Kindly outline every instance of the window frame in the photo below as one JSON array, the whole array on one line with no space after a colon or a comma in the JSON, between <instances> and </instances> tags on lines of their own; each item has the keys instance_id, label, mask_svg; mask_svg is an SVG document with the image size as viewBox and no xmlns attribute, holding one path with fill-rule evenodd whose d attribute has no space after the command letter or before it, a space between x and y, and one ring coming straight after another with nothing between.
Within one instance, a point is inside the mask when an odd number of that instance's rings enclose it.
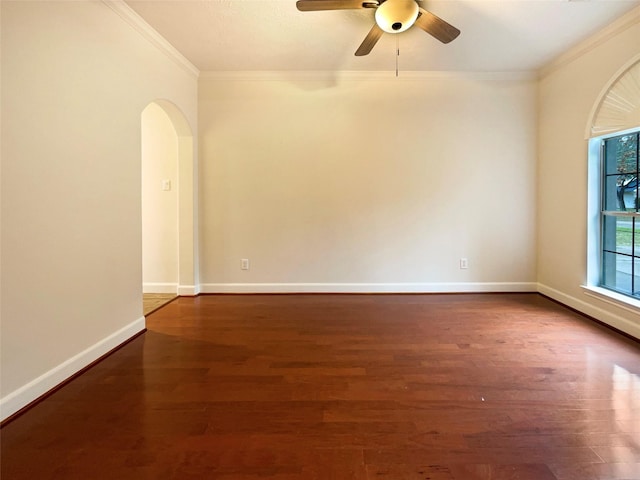
<instances>
[{"instance_id":1,"label":"window frame","mask_svg":"<svg viewBox=\"0 0 640 480\"><path fill-rule=\"evenodd\" d=\"M640 305L640 280L636 281L636 272L640 270L640 248L636 248L636 242L640 243L640 128L636 127L625 131L617 132L602 136L596 139L599 145L597 151L598 175L599 179L597 193L598 210L597 233L597 249L598 253L596 293L608 295L616 300L631 304L636 307ZM607 173L607 159L606 142L611 139L632 135L636 137L635 169L625 174L635 174L636 182L633 211L619 210L607 210L607 180L612 177L618 177L626 173ZM612 250L606 246L612 242L607 241L606 218L627 218L631 220L631 230L630 253L622 252L618 249L617 239ZM630 278L630 290L626 291L622 288L617 288L617 277L614 286L607 282L606 276L608 271L605 265L607 253L613 255L616 260L614 268L617 268L617 259L621 257L629 257L631 269ZM614 236L619 231L615 227ZM590 237L590 244L594 243ZM590 283L593 288L593 282Z\"/></svg>"}]
</instances>

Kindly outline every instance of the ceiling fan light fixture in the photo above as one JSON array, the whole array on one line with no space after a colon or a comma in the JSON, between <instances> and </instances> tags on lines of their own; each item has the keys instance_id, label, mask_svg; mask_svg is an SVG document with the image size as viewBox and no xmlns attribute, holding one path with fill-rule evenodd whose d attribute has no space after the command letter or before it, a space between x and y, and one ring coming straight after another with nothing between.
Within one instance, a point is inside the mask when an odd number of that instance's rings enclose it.
<instances>
[{"instance_id":1,"label":"ceiling fan light fixture","mask_svg":"<svg viewBox=\"0 0 640 480\"><path fill-rule=\"evenodd\" d=\"M410 28L415 22L419 13L419 6L415 0L387 0L376 9L375 16L375 20L378 26L384 31L388 33L400 33Z\"/></svg>"}]
</instances>

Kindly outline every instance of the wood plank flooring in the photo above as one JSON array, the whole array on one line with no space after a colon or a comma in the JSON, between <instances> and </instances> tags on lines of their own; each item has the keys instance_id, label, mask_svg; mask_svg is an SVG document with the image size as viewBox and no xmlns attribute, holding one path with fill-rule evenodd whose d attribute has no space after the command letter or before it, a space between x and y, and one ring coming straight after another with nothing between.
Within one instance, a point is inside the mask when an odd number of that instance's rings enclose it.
<instances>
[{"instance_id":1,"label":"wood plank flooring","mask_svg":"<svg viewBox=\"0 0 640 480\"><path fill-rule=\"evenodd\" d=\"M177 294L145 293L143 296L143 314L145 317L149 315L163 306L177 298Z\"/></svg>"},{"instance_id":2,"label":"wood plank flooring","mask_svg":"<svg viewBox=\"0 0 640 480\"><path fill-rule=\"evenodd\" d=\"M459 295L257 295L181 297L146 318L149 330L1 430L1 480L87 479L344 480L623 480L640 479L640 351L639 344L616 334L536 294L467 294Z\"/></svg>"}]
</instances>

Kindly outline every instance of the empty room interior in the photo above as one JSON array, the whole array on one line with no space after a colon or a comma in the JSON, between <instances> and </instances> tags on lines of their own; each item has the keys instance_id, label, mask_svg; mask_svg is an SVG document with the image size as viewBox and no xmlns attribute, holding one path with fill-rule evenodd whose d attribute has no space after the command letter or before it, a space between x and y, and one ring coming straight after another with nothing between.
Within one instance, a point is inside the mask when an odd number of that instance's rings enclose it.
<instances>
[{"instance_id":1,"label":"empty room interior","mask_svg":"<svg viewBox=\"0 0 640 480\"><path fill-rule=\"evenodd\" d=\"M640 480L640 0L122 0L32 1L0 0L1 51L0 478L4 479L223 479ZM143 311L143 295L156 303Z\"/></svg>"}]
</instances>

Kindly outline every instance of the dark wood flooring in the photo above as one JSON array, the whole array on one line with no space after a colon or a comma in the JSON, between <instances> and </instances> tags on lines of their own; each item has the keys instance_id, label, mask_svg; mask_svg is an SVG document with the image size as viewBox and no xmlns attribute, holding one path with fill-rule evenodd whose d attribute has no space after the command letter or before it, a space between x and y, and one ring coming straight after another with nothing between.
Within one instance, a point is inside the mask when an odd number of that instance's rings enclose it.
<instances>
[{"instance_id":1,"label":"dark wood flooring","mask_svg":"<svg viewBox=\"0 0 640 480\"><path fill-rule=\"evenodd\" d=\"M178 299L147 318L148 331L1 429L1 480L88 479L122 479L415 480L600 480L640 479L640 346L536 294L468 294L460 295L288 295L206 296Z\"/></svg>"}]
</instances>

